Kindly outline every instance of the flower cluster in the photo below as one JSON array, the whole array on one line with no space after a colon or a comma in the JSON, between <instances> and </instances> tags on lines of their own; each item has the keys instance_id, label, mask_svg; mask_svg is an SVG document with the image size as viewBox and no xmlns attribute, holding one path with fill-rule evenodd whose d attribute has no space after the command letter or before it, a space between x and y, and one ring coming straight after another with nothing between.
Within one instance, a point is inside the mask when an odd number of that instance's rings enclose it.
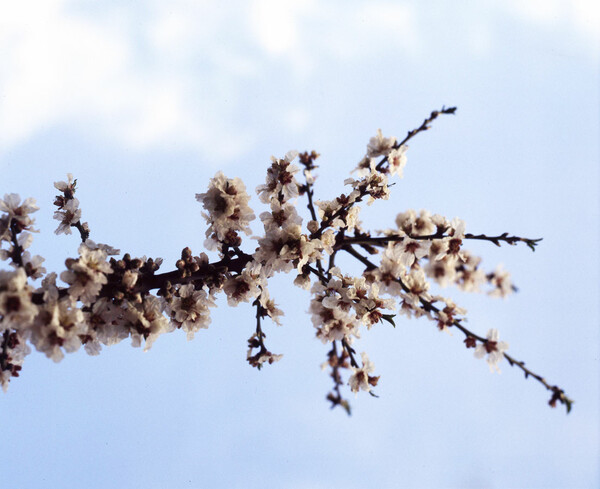
<instances>
[{"instance_id":1,"label":"flower cluster","mask_svg":"<svg viewBox=\"0 0 600 489\"><path fill-rule=\"evenodd\" d=\"M354 346L364 332L387 323L395 326L394 317L427 318L441 331L463 332L465 347L474 349L475 358L485 358L493 372L504 359L538 381L552 393L550 404L563 403L569 411L572 402L560 388L552 386L507 353L508 345L493 328L483 338L465 327L466 310L440 292L452 285L465 292L487 291L491 297L505 297L516 290L508 273L500 266L490 273L482 269L481 259L464 248L468 240L484 240L496 245L524 243L534 250L539 240L507 235L492 236L468 234L465 222L424 211L408 210L397 215L391 228L373 234L359 220L361 202L370 205L390 196L389 177L402 177L407 161L407 142L442 114L454 114L455 107L436 111L401 141L384 135L380 129L370 141L356 169L356 177L345 180L348 190L329 200L314 200L317 152L289 152L282 158L273 157L264 184L255 189L260 201L269 207L259 215L265 232L254 238L255 248L243 251L241 234L251 235L249 224L255 217L244 183L219 172L210 180L207 192L195 194L207 223L205 247L218 253L219 260L211 261L206 253L195 255L186 247L170 272L157 273L162 264L161 258L134 257L113 248L90 240L88 223L82 223L74 176L54 184L60 195L56 197L54 218L60 222L55 234L71 234L74 227L82 238L77 257L66 259L62 273L45 273L42 257L30 255L34 220L30 215L39 209L34 200L7 193L0 202L0 258L13 268L0 271L0 382L5 391L12 377L17 377L32 346L56 362L82 347L93 356L103 348L131 337L131 345L148 350L162 334L182 330L189 340L211 324L210 309L215 307L218 294L223 293L230 307L244 303L256 308L255 325L248 341L247 362L258 369L282 359L267 348L263 321L267 318L281 327L283 314L269 293L269 282L276 274L293 272L295 285L311 293L309 311L317 339L330 347L323 368L328 369L334 386L326 399L350 413L350 405L341 392L348 385L351 392L368 391L372 396L380 378L366 352L358 355ZM365 269L351 276L335 264L338 254L357 260ZM304 221L298 210L298 200L306 197L310 217Z\"/></svg>"},{"instance_id":2,"label":"flower cluster","mask_svg":"<svg viewBox=\"0 0 600 489\"><path fill-rule=\"evenodd\" d=\"M55 182L53 186L63 194L55 197L54 205L59 208L54 214L54 218L60 222L59 226L55 231L56 234L71 234L71 227L77 227L86 239L89 235L89 227L87 223L82 224L80 220L81 216L81 210L79 207L79 200L74 197L77 182L73 178L73 174L67 174L68 179L67 182L63 181Z\"/></svg>"},{"instance_id":3,"label":"flower cluster","mask_svg":"<svg viewBox=\"0 0 600 489\"><path fill-rule=\"evenodd\" d=\"M326 283L316 282L312 288L313 299L311 301L310 309L313 324L317 330L316 336L325 343L341 340L348 345L352 343L353 337L360 338L360 326L365 326L368 330L375 324L381 321L384 316L391 317L390 314L385 315L384 310L395 310L395 301L391 299L383 299L379 297L379 285L375 283L368 283L366 277L356 277L343 276L339 268L335 267L329 270L331 277Z\"/></svg>"},{"instance_id":4,"label":"flower cluster","mask_svg":"<svg viewBox=\"0 0 600 489\"><path fill-rule=\"evenodd\" d=\"M242 241L238 233L240 231L250 235L249 223L256 217L248 205L250 197L246 192L244 183L238 178L227 179L222 172L218 172L210 182L207 193L196 194L196 199L202 203L207 212L203 215L209 224L209 228L206 232L207 239L205 245L207 249L223 251L224 247L239 247Z\"/></svg>"}]
</instances>

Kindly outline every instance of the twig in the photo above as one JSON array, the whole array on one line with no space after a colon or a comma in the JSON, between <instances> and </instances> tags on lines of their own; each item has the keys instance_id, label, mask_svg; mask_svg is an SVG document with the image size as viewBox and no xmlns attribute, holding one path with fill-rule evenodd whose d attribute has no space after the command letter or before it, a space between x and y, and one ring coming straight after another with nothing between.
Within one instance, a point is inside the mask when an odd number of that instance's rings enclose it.
<instances>
[{"instance_id":1,"label":"twig","mask_svg":"<svg viewBox=\"0 0 600 489\"><path fill-rule=\"evenodd\" d=\"M573 401L564 394L564 391L557 386L552 386L546 382L544 378L525 367L525 362L516 360L511 355L503 354L511 366L516 366L524 372L526 378L531 376L543 385L546 389L551 391L553 395L550 401L550 405L554 406L557 401L565 405L568 414L570 412ZM377 268L377 266L350 246L347 246L342 249L350 254L366 265L368 270L372 270ZM464 333L467 338L471 337L481 342L487 342L487 339L480 336L472 332L463 326L460 319L455 319L452 324L458 329ZM419 296L419 300L425 311L439 313L440 309L430 302ZM404 292L411 292L399 277L397 280Z\"/></svg>"}]
</instances>

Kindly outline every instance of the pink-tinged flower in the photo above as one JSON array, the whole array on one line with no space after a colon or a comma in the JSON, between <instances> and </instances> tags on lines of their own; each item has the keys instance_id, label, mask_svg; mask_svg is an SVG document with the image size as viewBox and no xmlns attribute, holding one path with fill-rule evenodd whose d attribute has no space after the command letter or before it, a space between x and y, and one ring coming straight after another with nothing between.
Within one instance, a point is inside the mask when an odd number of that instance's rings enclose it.
<instances>
[{"instance_id":1,"label":"pink-tinged flower","mask_svg":"<svg viewBox=\"0 0 600 489\"><path fill-rule=\"evenodd\" d=\"M108 298L101 298L93 304L91 311L84 312L86 322L89 326L85 333L85 337L82 341L85 349L88 354L93 355L98 354L101 348L101 344L109 346L116 344L129 337L130 334L125 317L125 311L123 307L127 308L127 301L121 307L114 305Z\"/></svg>"},{"instance_id":2,"label":"pink-tinged flower","mask_svg":"<svg viewBox=\"0 0 600 489\"><path fill-rule=\"evenodd\" d=\"M27 276L24 269L20 267L15 272L0 271L0 321L1 329L5 329L12 328L18 330L25 330L29 328L38 312L38 307L31 302L32 288L27 284Z\"/></svg>"},{"instance_id":3,"label":"pink-tinged flower","mask_svg":"<svg viewBox=\"0 0 600 489\"><path fill-rule=\"evenodd\" d=\"M70 259L65 260L68 270L62 272L60 276L63 281L70 285L68 294L76 300L81 300L84 304L88 305L94 302L100 291L103 285L107 283L107 275L113 271L110 265L106 260L107 257L106 252L100 249L92 250L84 243L78 249L80 256L78 260Z\"/></svg>"},{"instance_id":4,"label":"pink-tinged flower","mask_svg":"<svg viewBox=\"0 0 600 489\"><path fill-rule=\"evenodd\" d=\"M284 228L288 226L294 226L302 224L302 219L297 212L295 206L288 204L282 204L277 200L273 199L271 202L271 211L261 213L259 217L263 223L266 232L274 228Z\"/></svg>"},{"instance_id":5,"label":"pink-tinged flower","mask_svg":"<svg viewBox=\"0 0 600 489\"><path fill-rule=\"evenodd\" d=\"M36 255L32 257L29 251L25 251L22 255L22 262L28 276L33 279L41 278L46 272L46 268L40 265L46 260L43 257ZM15 265L14 263L11 265Z\"/></svg>"},{"instance_id":6,"label":"pink-tinged flower","mask_svg":"<svg viewBox=\"0 0 600 489\"><path fill-rule=\"evenodd\" d=\"M390 175L398 175L399 179L403 177L403 170L407 162L406 152L408 148L406 145L403 145L398 148L391 150L388 155L388 159Z\"/></svg>"},{"instance_id":7,"label":"pink-tinged flower","mask_svg":"<svg viewBox=\"0 0 600 489\"><path fill-rule=\"evenodd\" d=\"M333 247L334 247L336 239L336 234L333 229L329 228L324 231L321 235L321 238L318 240L312 240L317 243L318 248L320 244L320 246L328 255L332 255L334 251Z\"/></svg>"},{"instance_id":8,"label":"pink-tinged flower","mask_svg":"<svg viewBox=\"0 0 600 489\"><path fill-rule=\"evenodd\" d=\"M369 142L367 146L367 156L370 158L381 156L388 156L394 145L396 141L396 137L384 138L381 129L378 129L376 136L372 137Z\"/></svg>"},{"instance_id":9,"label":"pink-tinged flower","mask_svg":"<svg viewBox=\"0 0 600 489\"><path fill-rule=\"evenodd\" d=\"M227 301L229 306L236 307L241 302L249 302L261 294L261 286L265 286L265 279L262 274L262 270L260 264L254 263L245 268L242 273L236 276L227 278L223 286L223 290L227 296Z\"/></svg>"},{"instance_id":10,"label":"pink-tinged flower","mask_svg":"<svg viewBox=\"0 0 600 489\"><path fill-rule=\"evenodd\" d=\"M380 378L368 375L374 371L374 366L364 351L361 356L363 366L361 368L351 367L354 373L350 377L348 381L352 392L358 393L361 389L370 393L372 387L377 385L379 379Z\"/></svg>"},{"instance_id":11,"label":"pink-tinged flower","mask_svg":"<svg viewBox=\"0 0 600 489\"><path fill-rule=\"evenodd\" d=\"M13 194L5 194L4 199L0 199L0 211L8 214L9 221L14 220L18 223L19 231L30 228L34 221L29 215L30 214L40 209L35 203L35 199L31 198L27 198L21 203L19 194L11 193Z\"/></svg>"},{"instance_id":12,"label":"pink-tinged flower","mask_svg":"<svg viewBox=\"0 0 600 489\"><path fill-rule=\"evenodd\" d=\"M126 312L125 316L131 333L132 341L132 346L137 347L141 346L142 339L145 340L144 351L148 351L156 339L162 334L168 332L172 329L168 320L163 314L163 303L159 298L152 296L146 296L141 304L132 304L126 301Z\"/></svg>"},{"instance_id":13,"label":"pink-tinged flower","mask_svg":"<svg viewBox=\"0 0 600 489\"><path fill-rule=\"evenodd\" d=\"M54 187L61 192L73 192L74 187L74 183L73 174L69 173L67 174L68 182L62 181L60 181L54 182ZM72 194L71 193L70 198L72 198Z\"/></svg>"},{"instance_id":14,"label":"pink-tinged flower","mask_svg":"<svg viewBox=\"0 0 600 489\"><path fill-rule=\"evenodd\" d=\"M416 240L406 237L402 241L395 244L394 249L398 257L398 261L407 268L409 268L416 262L427 255L428 255L431 244L429 241L423 240Z\"/></svg>"},{"instance_id":15,"label":"pink-tinged flower","mask_svg":"<svg viewBox=\"0 0 600 489\"><path fill-rule=\"evenodd\" d=\"M358 215L360 211L360 207L353 205L361 194L358 190L354 190L348 195L343 194L331 201L315 201L321 222L326 222L330 226L334 228L348 228L348 231L352 231L358 224ZM359 182L352 179L346 179L347 183Z\"/></svg>"},{"instance_id":16,"label":"pink-tinged flower","mask_svg":"<svg viewBox=\"0 0 600 489\"><path fill-rule=\"evenodd\" d=\"M11 377L18 377L26 355L30 353L31 349L26 342L26 334L19 331L8 332L7 329L4 334L0 335L0 357L2 357L2 361L0 364L0 385L5 393L7 390Z\"/></svg>"},{"instance_id":17,"label":"pink-tinged flower","mask_svg":"<svg viewBox=\"0 0 600 489\"><path fill-rule=\"evenodd\" d=\"M242 243L238 233L240 231L250 235L249 222L256 218L248 203L250 198L246 191L245 186L239 178L228 179L220 170L210 182L208 192L196 195L196 200L202 203L207 212L202 214L209 225L206 235L207 239L204 245L209 249L221 249L222 244L230 246L238 246Z\"/></svg>"},{"instance_id":18,"label":"pink-tinged flower","mask_svg":"<svg viewBox=\"0 0 600 489\"><path fill-rule=\"evenodd\" d=\"M267 170L267 176L266 183L257 187L256 191L259 196L260 201L264 203L269 203L273 200L277 200L282 203L298 196L298 185L294 176L300 169L294 165L290 164L298 155L298 151L289 151L282 160L271 156L272 163L271 167Z\"/></svg>"},{"instance_id":19,"label":"pink-tinged flower","mask_svg":"<svg viewBox=\"0 0 600 489\"><path fill-rule=\"evenodd\" d=\"M359 195L369 195L369 200L367 201L367 205L371 205L375 200L380 199L387 200L389 197L388 179L387 175L377 170L375 160L371 160L370 167L370 173L359 180L355 180L351 178L346 179L343 183L351 185Z\"/></svg>"},{"instance_id":20,"label":"pink-tinged flower","mask_svg":"<svg viewBox=\"0 0 600 489\"><path fill-rule=\"evenodd\" d=\"M24 250L28 249L31 245L33 241L33 235L29 232L21 232L18 236L17 240L22 249Z\"/></svg>"},{"instance_id":21,"label":"pink-tinged flower","mask_svg":"<svg viewBox=\"0 0 600 489\"><path fill-rule=\"evenodd\" d=\"M456 271L455 262L446 259L432 260L431 255L429 261L424 267L424 271L427 276L431 278L442 287L446 287L454 282L456 278Z\"/></svg>"},{"instance_id":22,"label":"pink-tinged flower","mask_svg":"<svg viewBox=\"0 0 600 489\"><path fill-rule=\"evenodd\" d=\"M405 300L409 301L416 308L420 308L420 299L430 300L431 296L428 292L430 285L425 276L423 270L419 268L420 269L410 269L403 279L403 281L409 292L405 295Z\"/></svg>"},{"instance_id":23,"label":"pink-tinged flower","mask_svg":"<svg viewBox=\"0 0 600 489\"><path fill-rule=\"evenodd\" d=\"M486 283L486 273L478 267L482 258L472 255L468 250L464 250L461 252L463 259L462 263L459 261L455 263L457 274L455 281L459 288L467 292L479 292L482 285Z\"/></svg>"},{"instance_id":24,"label":"pink-tinged flower","mask_svg":"<svg viewBox=\"0 0 600 489\"><path fill-rule=\"evenodd\" d=\"M273 228L268 231L264 237L259 239L259 246L253 256L256 262L262 264L265 270L265 275L270 276L272 272L282 271L287 273L295 266L300 274L304 265L313 262L323 257L321 253L322 248L319 240L312 240L302 233L301 225L290 225L285 228Z\"/></svg>"},{"instance_id":25,"label":"pink-tinged flower","mask_svg":"<svg viewBox=\"0 0 600 489\"><path fill-rule=\"evenodd\" d=\"M345 277L345 282L349 285L347 289L346 296L351 301L357 317L370 329L375 323L379 322L383 314L382 310L394 310L396 302L392 299L384 299L379 296L379 292L380 288L378 283L367 283L366 277Z\"/></svg>"},{"instance_id":26,"label":"pink-tinged flower","mask_svg":"<svg viewBox=\"0 0 600 489\"><path fill-rule=\"evenodd\" d=\"M210 323L210 313L208 308L215 306L214 299L203 290L195 290L193 283L179 287L177 294L168 305L167 309L176 325L187 333L187 340L193 339L195 333L201 329L207 329Z\"/></svg>"},{"instance_id":27,"label":"pink-tinged flower","mask_svg":"<svg viewBox=\"0 0 600 489\"><path fill-rule=\"evenodd\" d=\"M323 285L319 282L315 282L311 291L314 295L310 305L309 312L312 314L311 319L314 326L317 330L316 336L324 343L345 339L350 342L351 336L359 337L359 321L352 307L352 300L348 299L347 294L347 290L342 281L335 278L331 278L326 286ZM333 273L337 269L332 269Z\"/></svg>"},{"instance_id":28,"label":"pink-tinged flower","mask_svg":"<svg viewBox=\"0 0 600 489\"><path fill-rule=\"evenodd\" d=\"M495 329L490 329L487 334L487 338L485 342L480 343L476 346L474 354L476 358L481 358L487 354L488 355L486 360L492 372L495 370L500 373L500 370L498 364L504 356L504 351L508 350L509 344L503 341L499 341L499 332Z\"/></svg>"},{"instance_id":29,"label":"pink-tinged flower","mask_svg":"<svg viewBox=\"0 0 600 489\"><path fill-rule=\"evenodd\" d=\"M389 244L382 257L380 265L374 272L374 279L378 282L380 290L391 295L398 296L402 290L400 285L398 279L404 275L406 271L406 267L400 263L394 250L393 244Z\"/></svg>"},{"instance_id":30,"label":"pink-tinged flower","mask_svg":"<svg viewBox=\"0 0 600 489\"><path fill-rule=\"evenodd\" d=\"M450 227L448 231L449 237L444 238L444 240L447 244L446 257L457 262L467 262L467 253L461 248L465 233L465 222L455 217L451 222Z\"/></svg>"},{"instance_id":31,"label":"pink-tinged flower","mask_svg":"<svg viewBox=\"0 0 600 489\"><path fill-rule=\"evenodd\" d=\"M294 281L294 285L308 291L311 287L311 283L310 276L307 274L298 274Z\"/></svg>"},{"instance_id":32,"label":"pink-tinged flower","mask_svg":"<svg viewBox=\"0 0 600 489\"><path fill-rule=\"evenodd\" d=\"M434 317L437 319L437 325L439 330L449 332L449 328L454 325L454 321L458 319L457 316L464 316L466 314L466 310L457 306L452 300L442 297L437 296L432 299L435 301L441 301L445 303L445 307L437 312Z\"/></svg>"},{"instance_id":33,"label":"pink-tinged flower","mask_svg":"<svg viewBox=\"0 0 600 489\"><path fill-rule=\"evenodd\" d=\"M509 272L503 270L502 265L498 265L496 269L493 273L488 276L488 281L493 285L494 289L487 294L493 297L500 297L504 298L510 294L514 291L513 285L511 281Z\"/></svg>"},{"instance_id":34,"label":"pink-tinged flower","mask_svg":"<svg viewBox=\"0 0 600 489\"><path fill-rule=\"evenodd\" d=\"M85 334L87 328L82 311L75 306L74 300L67 296L59 301L45 304L33 325L30 340L37 350L42 352L53 361L58 362L64 357L64 352L75 352L81 347L81 336Z\"/></svg>"},{"instance_id":35,"label":"pink-tinged flower","mask_svg":"<svg viewBox=\"0 0 600 489\"><path fill-rule=\"evenodd\" d=\"M260 304L265 312L270 317L273 322L279 326L283 325L282 324L279 318L283 316L284 314L282 310L276 307L275 301L269 297L269 291L265 288L263 288L259 300Z\"/></svg>"},{"instance_id":36,"label":"pink-tinged flower","mask_svg":"<svg viewBox=\"0 0 600 489\"><path fill-rule=\"evenodd\" d=\"M257 333L254 333L248 340L249 348L247 354L247 360L250 365L259 369L266 363L271 364L280 360L284 356L281 354L274 354L267 350L264 346L258 339ZM253 353L254 348L261 348L255 355Z\"/></svg>"},{"instance_id":37,"label":"pink-tinged flower","mask_svg":"<svg viewBox=\"0 0 600 489\"><path fill-rule=\"evenodd\" d=\"M67 202L61 209L54 212L54 219L61 221L55 232L57 235L62 233L67 234L71 234L71 227L81 220L81 209L78 208L79 204L78 199L74 198L67 201Z\"/></svg>"},{"instance_id":38,"label":"pink-tinged flower","mask_svg":"<svg viewBox=\"0 0 600 489\"><path fill-rule=\"evenodd\" d=\"M120 254L120 250L116 249L109 245L101 243L97 243L90 239L85 240L85 244L89 249L94 250L99 249L104 251L108 255L116 255ZM156 259L161 260L161 264L163 259Z\"/></svg>"},{"instance_id":39,"label":"pink-tinged flower","mask_svg":"<svg viewBox=\"0 0 600 489\"><path fill-rule=\"evenodd\" d=\"M409 236L427 236L435 233L438 225L443 228L447 227L444 225L445 219L441 216L436 215L432 216L428 210L421 210L418 216L414 210L410 209L397 215L395 222L399 230Z\"/></svg>"}]
</instances>

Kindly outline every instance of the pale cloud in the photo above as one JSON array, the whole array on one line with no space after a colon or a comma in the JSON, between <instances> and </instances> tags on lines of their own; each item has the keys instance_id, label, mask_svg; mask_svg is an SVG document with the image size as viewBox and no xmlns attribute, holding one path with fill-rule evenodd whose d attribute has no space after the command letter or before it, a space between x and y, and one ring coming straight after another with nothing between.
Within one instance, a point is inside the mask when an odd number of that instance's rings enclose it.
<instances>
[{"instance_id":1,"label":"pale cloud","mask_svg":"<svg viewBox=\"0 0 600 489\"><path fill-rule=\"evenodd\" d=\"M306 12L310 7L310 2L297 1L285 2L278 0L255 0L251 9L252 29L261 46L269 53L275 55L280 55L286 53L298 48L299 37L298 32L299 28L298 21L298 16Z\"/></svg>"},{"instance_id":2,"label":"pale cloud","mask_svg":"<svg viewBox=\"0 0 600 489\"><path fill-rule=\"evenodd\" d=\"M600 2L595 0L503 0L498 2L498 6L524 21L547 28L559 28L565 26L579 35L584 42L589 42L588 50L593 56L598 53L600 38Z\"/></svg>"},{"instance_id":3,"label":"pale cloud","mask_svg":"<svg viewBox=\"0 0 600 489\"><path fill-rule=\"evenodd\" d=\"M0 77L0 145L5 146L26 138L36 129L56 122L57 116L62 119L88 110L90 105L96 110L104 111L110 107L111 98L103 99L99 87L111 85L126 66L128 56L126 44L113 32L107 34L107 29L86 19L71 18L61 12L61 2L49 2L33 10L26 2L15 2L3 5L0 23L3 73Z\"/></svg>"},{"instance_id":4,"label":"pale cloud","mask_svg":"<svg viewBox=\"0 0 600 489\"><path fill-rule=\"evenodd\" d=\"M393 55L394 61L431 55L426 41L437 32L435 22L447 23L443 15L434 22L426 15L432 12L427 3L374 0L367 2L319 2L315 0L260 0L232 2L180 0L106 4L69 0L23 0L1 4L0 17L0 152L25 141L47 128L62 125L93 131L92 136L140 150L175 146L196 151L211 159L232 159L250 149L265 128L245 124L247 86L284 86L264 108L259 104L253 105L255 120L275 117L288 131L300 132L310 125L311 112L285 100L291 90L309 86L327 70L329 64L381 60ZM505 12L522 21L548 28L567 25L591 41L598 40L598 3L587 0L511 0L490 2L490 11ZM492 31L492 15L486 15L483 23L474 22L481 11L464 5L466 13L454 19L456 35L471 49L471 55L485 56L499 40ZM282 72L282 81L268 79L271 73ZM281 107L274 115L273 106Z\"/></svg>"},{"instance_id":5,"label":"pale cloud","mask_svg":"<svg viewBox=\"0 0 600 489\"><path fill-rule=\"evenodd\" d=\"M132 29L132 13L120 7L97 16L70 9L70 3L65 1L39 2L40 8L33 8L28 2L5 4L0 14L0 53L3 69L0 73L0 151L27 140L37 132L58 124L75 124L80 128L89 123L99 137L108 138L133 148L146 149L170 145L192 148L216 159L234 157L252 146L254 138L251 132L235 124L232 109L220 105L217 100L235 99L243 78L251 77L257 70L252 60L227 53L227 49L211 40L210 36L225 25L226 12L213 9L206 3L203 10L188 8L184 1L172 12L163 7L155 9L137 29ZM204 68L194 69L194 62L204 64Z\"/></svg>"}]
</instances>

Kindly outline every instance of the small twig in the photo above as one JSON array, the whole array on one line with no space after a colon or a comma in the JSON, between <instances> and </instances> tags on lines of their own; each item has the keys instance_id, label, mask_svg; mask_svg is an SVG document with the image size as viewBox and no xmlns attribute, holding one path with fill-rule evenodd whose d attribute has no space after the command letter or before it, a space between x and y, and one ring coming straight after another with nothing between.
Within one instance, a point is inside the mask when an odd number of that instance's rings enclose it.
<instances>
[{"instance_id":1,"label":"small twig","mask_svg":"<svg viewBox=\"0 0 600 489\"><path fill-rule=\"evenodd\" d=\"M564 394L564 391L557 386L552 386L546 382L544 378L525 367L525 362L516 360L508 354L503 354L511 366L516 366L524 372L526 378L530 376L537 380L548 390L552 391L553 395L550 401L550 405L554 406L557 400L565 405L568 413L571 409L573 401ZM377 266L350 246L347 246L342 249L350 254L366 265L368 270L377 269ZM458 329L464 333L467 338L471 337L481 342L487 342L487 339L480 336L472 332L463 326L460 319L455 319L452 324ZM430 302L419 296L419 300L425 311L439 313L440 309ZM399 277L397 281L405 292L411 292Z\"/></svg>"},{"instance_id":2,"label":"small twig","mask_svg":"<svg viewBox=\"0 0 600 489\"><path fill-rule=\"evenodd\" d=\"M345 237L335 244L335 248L340 249L352 244L378 246L384 246L391 242L401 242L407 238L415 240L428 240L448 238L453 238L445 232L448 230L440 229L436 233L428 235L393 235L373 237L369 236ZM500 242L505 242L511 245L515 245L519 242L524 242L531 249L535 252L535 247L543 238L534 239L515 236L510 236L506 232L497 236L488 236L483 234L475 235L468 233L464 235L463 239L478 240L483 240L491 242L500 247Z\"/></svg>"},{"instance_id":3,"label":"small twig","mask_svg":"<svg viewBox=\"0 0 600 489\"><path fill-rule=\"evenodd\" d=\"M338 405L344 408L348 415L351 415L351 410L349 402L342 397L340 388L343 384L341 377L340 370L342 368L347 368L346 360L347 354L345 350L338 356L336 340L332 341L332 349L328 352L329 364L331 368L331 372L330 376L334 382L333 392L331 392L327 395L327 399L332 403L331 407L332 409Z\"/></svg>"},{"instance_id":4,"label":"small twig","mask_svg":"<svg viewBox=\"0 0 600 489\"><path fill-rule=\"evenodd\" d=\"M407 135L401 142L394 144L393 148L398 149L419 133L430 129L429 124L434 120L441 114L454 114L458 108L456 107L445 108L444 105L440 111L434 111L430 114L429 118L426 118L421 125L421 126L408 132ZM380 171L382 170L384 164L388 161L388 157L386 156L377 164L376 169Z\"/></svg>"},{"instance_id":5,"label":"small twig","mask_svg":"<svg viewBox=\"0 0 600 489\"><path fill-rule=\"evenodd\" d=\"M71 227L74 227L79 231L82 243L84 243L89 237L90 233L89 229L87 229L82 225L81 221L79 221L71 225Z\"/></svg>"},{"instance_id":6,"label":"small twig","mask_svg":"<svg viewBox=\"0 0 600 489\"><path fill-rule=\"evenodd\" d=\"M348 355L350 359L351 365L356 368L360 368L357 362L354 357L354 355L356 352L350 345L346 339L347 338L343 338L341 341L344 348Z\"/></svg>"}]
</instances>

